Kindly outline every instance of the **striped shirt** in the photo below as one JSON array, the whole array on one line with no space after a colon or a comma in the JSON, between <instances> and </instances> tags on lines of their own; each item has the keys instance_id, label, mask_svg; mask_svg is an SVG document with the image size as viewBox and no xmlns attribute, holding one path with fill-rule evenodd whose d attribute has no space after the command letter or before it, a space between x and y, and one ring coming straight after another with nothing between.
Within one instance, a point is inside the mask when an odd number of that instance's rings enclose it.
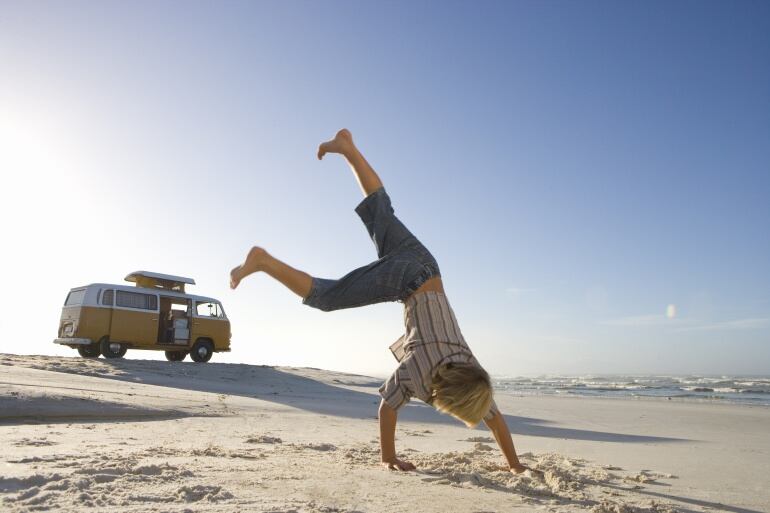
<instances>
[{"instance_id":1,"label":"striped shirt","mask_svg":"<svg viewBox=\"0 0 770 513\"><path fill-rule=\"evenodd\" d=\"M432 377L440 366L449 363L471 363L480 366L461 334L455 315L449 304L445 294L433 290L412 295L404 301L404 317L406 332L389 348L400 365L392 375L379 389L380 394L388 405L396 411L413 397L429 402L432 394ZM489 413L484 418L489 421L499 411L493 400Z\"/></svg>"}]
</instances>

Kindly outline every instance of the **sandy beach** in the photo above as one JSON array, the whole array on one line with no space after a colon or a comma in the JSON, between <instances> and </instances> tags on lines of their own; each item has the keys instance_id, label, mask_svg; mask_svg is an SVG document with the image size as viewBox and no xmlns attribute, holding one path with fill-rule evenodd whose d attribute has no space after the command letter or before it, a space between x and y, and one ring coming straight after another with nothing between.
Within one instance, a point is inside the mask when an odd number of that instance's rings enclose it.
<instances>
[{"instance_id":1,"label":"sandy beach","mask_svg":"<svg viewBox=\"0 0 770 513\"><path fill-rule=\"evenodd\" d=\"M714 512L754 513L770 511L770 407L651 400L497 396L523 461L545 472L544 480L528 474L513 476L502 467L503 458L486 428L470 430L415 400L400 413L397 440L398 453L417 464L418 471L402 473L386 470L378 464L377 389L382 379L314 369L227 364L0 355L0 441L4 449L0 473L0 501L3 511L151 511L378 512L486 512L525 511L623 513L652 512Z\"/></svg>"}]
</instances>

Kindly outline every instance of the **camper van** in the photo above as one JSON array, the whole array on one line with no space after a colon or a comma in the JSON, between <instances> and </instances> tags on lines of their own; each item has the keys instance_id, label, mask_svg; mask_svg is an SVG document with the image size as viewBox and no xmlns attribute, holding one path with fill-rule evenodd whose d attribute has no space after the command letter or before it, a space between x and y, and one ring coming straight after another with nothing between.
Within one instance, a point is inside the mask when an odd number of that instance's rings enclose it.
<instances>
[{"instance_id":1,"label":"camper van","mask_svg":"<svg viewBox=\"0 0 770 513\"><path fill-rule=\"evenodd\" d=\"M220 302L216 299L185 293L185 285L194 285L195 281L190 278L143 271L137 271L126 276L125 280L136 286L97 283L71 289L63 305L58 336L53 342L75 348L82 357L96 358L102 355L106 358L122 358L128 349L163 350L168 361L183 361L188 354L194 362L208 362L214 352L230 351L230 324Z\"/></svg>"}]
</instances>

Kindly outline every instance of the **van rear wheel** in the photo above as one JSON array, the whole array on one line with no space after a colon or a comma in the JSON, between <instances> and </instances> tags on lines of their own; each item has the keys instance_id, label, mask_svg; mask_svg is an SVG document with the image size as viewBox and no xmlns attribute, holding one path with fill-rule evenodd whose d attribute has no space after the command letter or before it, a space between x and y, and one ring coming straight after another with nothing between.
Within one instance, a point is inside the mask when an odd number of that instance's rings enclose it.
<instances>
[{"instance_id":1,"label":"van rear wheel","mask_svg":"<svg viewBox=\"0 0 770 513\"><path fill-rule=\"evenodd\" d=\"M177 361L183 361L187 355L187 353L182 351L165 351L165 356L168 361L176 362Z\"/></svg>"},{"instance_id":2,"label":"van rear wheel","mask_svg":"<svg viewBox=\"0 0 770 513\"><path fill-rule=\"evenodd\" d=\"M107 337L103 337L100 342L100 347L102 355L106 358L122 358L126 354L127 348L124 344L117 343L115 342L111 342Z\"/></svg>"},{"instance_id":3,"label":"van rear wheel","mask_svg":"<svg viewBox=\"0 0 770 513\"><path fill-rule=\"evenodd\" d=\"M213 352L213 345L210 341L206 340L198 340L192 347L190 353L191 359L195 362L204 363L202 362L207 362L211 359Z\"/></svg>"},{"instance_id":4,"label":"van rear wheel","mask_svg":"<svg viewBox=\"0 0 770 513\"><path fill-rule=\"evenodd\" d=\"M99 344L91 344L89 345L78 346L77 350L81 357L88 358L98 358L100 355L100 349Z\"/></svg>"}]
</instances>

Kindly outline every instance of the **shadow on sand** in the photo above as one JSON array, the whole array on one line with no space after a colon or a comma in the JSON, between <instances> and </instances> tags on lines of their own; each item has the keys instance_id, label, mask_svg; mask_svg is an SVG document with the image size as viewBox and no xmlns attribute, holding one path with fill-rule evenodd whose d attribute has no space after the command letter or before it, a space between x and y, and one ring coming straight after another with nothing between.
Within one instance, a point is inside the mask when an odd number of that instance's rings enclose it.
<instances>
[{"instance_id":1,"label":"shadow on sand","mask_svg":"<svg viewBox=\"0 0 770 513\"><path fill-rule=\"evenodd\" d=\"M720 511L734 513L763 513L762 511L727 505L720 503L696 499L658 492L647 489L638 489L634 492L656 498L664 499L699 507L699 508L712 509L716 511ZM702 513L702 509L695 510L687 508L677 503L677 511L684 513ZM619 490L624 490L624 488L613 485L609 483L602 483L602 486Z\"/></svg>"},{"instance_id":2,"label":"shadow on sand","mask_svg":"<svg viewBox=\"0 0 770 513\"><path fill-rule=\"evenodd\" d=\"M323 415L362 419L375 419L380 399L377 390L381 383L380 379L309 369L298 369L240 364L144 361L140 360L100 360L111 372L96 374L101 377L174 388L255 398L312 412ZM504 415L512 434L564 439L624 443L656 443L689 441L684 439L586 430L555 426L550 420ZM427 404L414 400L398 413L401 420L440 424L457 424L456 420L439 413ZM317 374L318 380L307 375ZM65 367L58 371L69 372Z\"/></svg>"}]
</instances>

